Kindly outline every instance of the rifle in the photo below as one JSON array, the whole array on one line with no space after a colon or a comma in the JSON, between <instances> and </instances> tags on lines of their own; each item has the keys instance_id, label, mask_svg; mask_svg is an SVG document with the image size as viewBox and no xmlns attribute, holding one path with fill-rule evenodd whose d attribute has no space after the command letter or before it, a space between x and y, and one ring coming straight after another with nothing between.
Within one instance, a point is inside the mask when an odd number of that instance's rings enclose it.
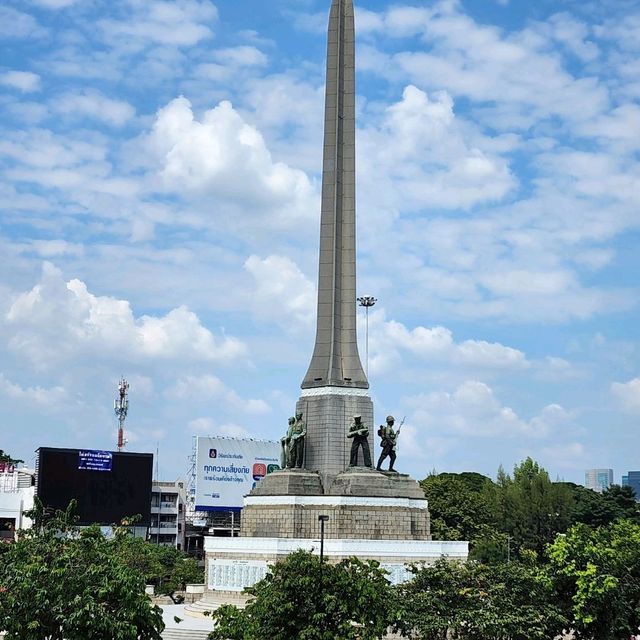
<instances>
[{"instance_id":1,"label":"rifle","mask_svg":"<svg viewBox=\"0 0 640 640\"><path fill-rule=\"evenodd\" d=\"M404 416L400 424L396 433L396 440L400 434L401 429L403 425L405 422L406 416Z\"/></svg>"}]
</instances>

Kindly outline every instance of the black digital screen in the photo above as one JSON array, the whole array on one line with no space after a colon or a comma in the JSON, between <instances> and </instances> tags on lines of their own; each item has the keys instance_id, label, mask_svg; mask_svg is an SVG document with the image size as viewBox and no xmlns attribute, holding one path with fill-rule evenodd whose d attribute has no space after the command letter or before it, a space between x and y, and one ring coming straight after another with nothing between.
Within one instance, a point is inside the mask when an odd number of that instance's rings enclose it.
<instances>
[{"instance_id":1,"label":"black digital screen","mask_svg":"<svg viewBox=\"0 0 640 640\"><path fill-rule=\"evenodd\" d=\"M86 468L87 450L48 448L39 448L38 453L37 493L46 510L64 510L72 499L77 500L77 513L80 525L98 524L106 525L119 523L123 518L137 515L141 516L140 526L150 526L153 454L114 452L95 452L101 454L111 453L110 468Z\"/></svg>"}]
</instances>

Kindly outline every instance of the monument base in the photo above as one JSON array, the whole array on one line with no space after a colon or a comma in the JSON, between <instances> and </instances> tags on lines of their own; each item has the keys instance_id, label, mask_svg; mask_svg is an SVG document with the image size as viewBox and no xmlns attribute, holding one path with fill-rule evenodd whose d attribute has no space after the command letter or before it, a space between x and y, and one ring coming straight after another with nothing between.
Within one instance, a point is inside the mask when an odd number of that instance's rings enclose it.
<instances>
[{"instance_id":1,"label":"monument base","mask_svg":"<svg viewBox=\"0 0 640 640\"><path fill-rule=\"evenodd\" d=\"M261 496L252 494L246 497L242 517L240 539L270 537L286 539L309 539L319 536L318 515L329 515L325 530L325 539L342 540L359 539L409 541L424 541L430 539L430 526L427 499L381 497L355 496L351 495L343 496Z\"/></svg>"},{"instance_id":2,"label":"monument base","mask_svg":"<svg viewBox=\"0 0 640 640\"><path fill-rule=\"evenodd\" d=\"M205 542L206 565L206 592L201 600L186 608L189 615L202 615L204 611L211 611L223 604L245 605L247 598L241 593L245 588L254 584L266 576L270 565L285 558L293 552L302 549L319 556L320 538L280 538L272 537L238 538L206 537ZM359 539L324 539L324 556L326 561L335 563L350 557L376 560L388 573L388 580L395 585L411 579L412 575L406 564L420 563L431 564L443 557L451 560L464 561L468 558L468 542L460 542L417 540L408 541Z\"/></svg>"}]
</instances>

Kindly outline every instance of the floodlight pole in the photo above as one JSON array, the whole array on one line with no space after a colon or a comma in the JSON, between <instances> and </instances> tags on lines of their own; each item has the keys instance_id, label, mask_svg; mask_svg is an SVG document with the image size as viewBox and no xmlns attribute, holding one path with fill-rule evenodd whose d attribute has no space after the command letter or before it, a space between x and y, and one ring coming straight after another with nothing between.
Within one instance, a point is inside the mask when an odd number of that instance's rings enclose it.
<instances>
[{"instance_id":1,"label":"floodlight pole","mask_svg":"<svg viewBox=\"0 0 640 640\"><path fill-rule=\"evenodd\" d=\"M366 351L365 360L365 372L368 378L369 347L369 309L374 306L377 301L376 297L370 296L364 296L356 298L360 306L365 308L366 322L366 330L365 347Z\"/></svg>"}]
</instances>

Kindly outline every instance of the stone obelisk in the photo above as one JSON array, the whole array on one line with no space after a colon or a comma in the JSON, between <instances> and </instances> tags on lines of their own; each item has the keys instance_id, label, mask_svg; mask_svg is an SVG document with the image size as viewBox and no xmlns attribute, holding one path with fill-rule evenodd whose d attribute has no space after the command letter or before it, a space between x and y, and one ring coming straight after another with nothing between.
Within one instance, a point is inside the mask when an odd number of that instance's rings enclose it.
<instances>
[{"instance_id":1,"label":"stone obelisk","mask_svg":"<svg viewBox=\"0 0 640 640\"><path fill-rule=\"evenodd\" d=\"M329 19L326 85L318 299L316 341L309 369L301 385L303 390L297 409L305 414L308 429L305 466L308 470L320 471L326 492L332 479L348 467L350 442L346 436L353 415L360 415L370 431L370 445L372 449L373 406L367 390L369 386L358 352L356 325L355 108L355 33L353 0L333 0Z\"/></svg>"}]
</instances>

